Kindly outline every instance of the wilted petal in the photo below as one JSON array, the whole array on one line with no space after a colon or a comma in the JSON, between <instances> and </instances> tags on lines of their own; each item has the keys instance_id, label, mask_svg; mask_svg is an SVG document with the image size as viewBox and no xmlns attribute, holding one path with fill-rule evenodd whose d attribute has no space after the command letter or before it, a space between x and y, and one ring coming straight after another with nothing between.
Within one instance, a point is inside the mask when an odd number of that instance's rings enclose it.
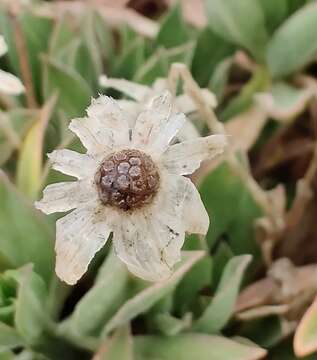
<instances>
[{"instance_id":1,"label":"wilted petal","mask_svg":"<svg viewBox=\"0 0 317 360\"><path fill-rule=\"evenodd\" d=\"M225 135L211 135L203 138L198 138L170 146L162 156L162 162L164 166L170 173L182 175L193 173L200 165L201 161L215 157L223 152L227 142Z\"/></svg>"},{"instance_id":2,"label":"wilted petal","mask_svg":"<svg viewBox=\"0 0 317 360\"><path fill-rule=\"evenodd\" d=\"M132 136L134 145L138 147L146 149L157 155L165 150L169 143L183 126L186 120L185 116L182 114L172 114L172 100L171 95L167 90L163 94L154 98L150 102L148 107L145 111L141 112L136 121L136 124Z\"/></svg>"},{"instance_id":3,"label":"wilted petal","mask_svg":"<svg viewBox=\"0 0 317 360\"><path fill-rule=\"evenodd\" d=\"M192 180L182 177L183 181L187 182L187 190L184 204L183 209L183 219L185 227L187 232L192 233L205 235L208 230L210 221L209 216L204 205L202 201L199 193L195 186L191 181Z\"/></svg>"},{"instance_id":4,"label":"wilted petal","mask_svg":"<svg viewBox=\"0 0 317 360\"><path fill-rule=\"evenodd\" d=\"M0 37L0 57L4 55L8 50L8 48L4 38L1 34Z\"/></svg>"},{"instance_id":5,"label":"wilted petal","mask_svg":"<svg viewBox=\"0 0 317 360\"><path fill-rule=\"evenodd\" d=\"M113 131L104 127L98 120L91 118L77 118L79 119L74 119L70 122L69 129L77 135L86 149L88 153L93 154L99 154L106 153L112 150L115 145L115 137Z\"/></svg>"},{"instance_id":6,"label":"wilted petal","mask_svg":"<svg viewBox=\"0 0 317 360\"><path fill-rule=\"evenodd\" d=\"M111 231L108 224L108 214L104 208L98 208L97 203L93 203L87 207L79 208L57 221L56 226L56 242L55 246L56 256L56 273L60 279L71 285L77 282L87 270L89 264L97 251L103 247L107 240Z\"/></svg>"},{"instance_id":7,"label":"wilted petal","mask_svg":"<svg viewBox=\"0 0 317 360\"><path fill-rule=\"evenodd\" d=\"M68 175L76 177L80 179L93 175L97 170L97 161L89 155L85 154L81 154L67 149L61 150L55 150L51 153L48 156L52 163L52 167L56 170Z\"/></svg>"},{"instance_id":8,"label":"wilted petal","mask_svg":"<svg viewBox=\"0 0 317 360\"><path fill-rule=\"evenodd\" d=\"M82 206L87 203L97 198L97 194L92 185L88 180L79 180L81 181L69 182L62 182L48 185L43 192L43 198L39 201L35 203L35 207L47 214L58 212L63 212L68 211L77 207Z\"/></svg>"},{"instance_id":9,"label":"wilted petal","mask_svg":"<svg viewBox=\"0 0 317 360\"><path fill-rule=\"evenodd\" d=\"M20 80L15 76L14 75L9 73L2 70L0 70L0 92L10 95L18 95L24 92L24 87Z\"/></svg>"},{"instance_id":10,"label":"wilted petal","mask_svg":"<svg viewBox=\"0 0 317 360\"><path fill-rule=\"evenodd\" d=\"M110 129L113 133L113 138L115 145L126 145L129 141L129 123L128 118L122 110L117 102L111 98L106 96L101 96L98 98L92 100L91 105L87 109L88 117L97 121L97 125L102 128Z\"/></svg>"},{"instance_id":11,"label":"wilted petal","mask_svg":"<svg viewBox=\"0 0 317 360\"><path fill-rule=\"evenodd\" d=\"M103 75L102 75L99 80L100 85L106 88L112 88L138 101L142 101L146 97L147 93L152 90L149 87L133 82L124 79L108 78L107 76Z\"/></svg>"}]
</instances>

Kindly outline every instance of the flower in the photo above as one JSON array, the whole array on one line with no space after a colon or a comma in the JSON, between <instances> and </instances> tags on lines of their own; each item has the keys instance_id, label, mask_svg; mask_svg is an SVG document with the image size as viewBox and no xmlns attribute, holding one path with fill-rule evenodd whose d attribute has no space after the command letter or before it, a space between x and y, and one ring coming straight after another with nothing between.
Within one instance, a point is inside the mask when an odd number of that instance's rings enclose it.
<instances>
[{"instance_id":1,"label":"flower","mask_svg":"<svg viewBox=\"0 0 317 360\"><path fill-rule=\"evenodd\" d=\"M24 92L24 87L20 80L17 77L10 73L4 71L0 69L0 92L10 95L18 95ZM7 45L5 41L3 36L0 35L0 57L4 55L7 51Z\"/></svg>"},{"instance_id":2,"label":"flower","mask_svg":"<svg viewBox=\"0 0 317 360\"><path fill-rule=\"evenodd\" d=\"M172 95L167 91L153 98L134 121L134 128L129 127L134 114L122 110L117 101L105 95L93 100L88 108L86 118L72 120L69 127L80 139L87 150L87 154L81 154L68 150L56 150L49 154L53 168L66 174L77 177L78 181L49 184L44 191L43 199L36 203L36 207L47 214L75 209L56 223L56 273L61 279L70 284L74 284L86 271L95 253L103 247L112 232L115 252L132 273L146 280L153 281L163 280L171 275L175 263L179 261L186 232L205 234L209 226L209 218L197 190L189 178L185 177L199 167L201 161L222 153L227 139L222 135L213 135L172 145L170 143L186 121L185 114L173 112Z\"/></svg>"},{"instance_id":3,"label":"flower","mask_svg":"<svg viewBox=\"0 0 317 360\"><path fill-rule=\"evenodd\" d=\"M168 81L164 78L158 78L154 83L152 87L132 82L124 79L110 78L103 74L99 79L100 85L106 88L112 88L124 94L133 100L124 99L118 100L121 107L125 110L135 114L134 119L137 115L143 109L154 96L158 95L168 88ZM176 111L179 111L187 115L196 111L197 109L196 105L190 97L186 94L181 94L176 97L174 102ZM177 135L177 140L184 141L195 137L199 137L199 134L192 122L187 120L182 128ZM201 89L202 94L206 103L213 108L216 107L217 103L216 97L206 88Z\"/></svg>"}]
</instances>

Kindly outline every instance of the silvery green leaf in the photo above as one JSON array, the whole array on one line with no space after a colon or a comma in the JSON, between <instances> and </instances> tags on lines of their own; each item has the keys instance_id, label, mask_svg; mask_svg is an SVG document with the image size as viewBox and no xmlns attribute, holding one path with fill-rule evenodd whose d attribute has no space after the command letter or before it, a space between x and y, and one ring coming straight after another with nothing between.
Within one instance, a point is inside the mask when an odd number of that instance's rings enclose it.
<instances>
[{"instance_id":1,"label":"silvery green leaf","mask_svg":"<svg viewBox=\"0 0 317 360\"><path fill-rule=\"evenodd\" d=\"M229 261L224 270L218 287L216 293L207 307L204 312L194 325L194 330L209 333L216 333L224 327L230 318L233 312L235 303L238 295L240 286L244 272L251 259L251 255L241 255L233 258Z\"/></svg>"},{"instance_id":2,"label":"silvery green leaf","mask_svg":"<svg viewBox=\"0 0 317 360\"><path fill-rule=\"evenodd\" d=\"M232 54L234 50L234 46L225 40L213 31L210 27L206 27L206 28L202 30L198 37L194 51L193 59L191 68L193 76L200 86L206 86L216 70L219 64L227 57Z\"/></svg>"},{"instance_id":3,"label":"silvery green leaf","mask_svg":"<svg viewBox=\"0 0 317 360\"><path fill-rule=\"evenodd\" d=\"M262 6L264 13L266 26L269 32L272 33L285 19L288 15L289 10L288 5L288 1L286 0L281 0L277 1L273 0L260 0L260 5Z\"/></svg>"},{"instance_id":4,"label":"silvery green leaf","mask_svg":"<svg viewBox=\"0 0 317 360\"><path fill-rule=\"evenodd\" d=\"M60 62L50 57L43 57L44 67L44 94L46 99L55 94L58 96L58 103L57 107L59 111L65 114L68 118L77 117L83 115L84 111L88 104L92 95L92 92L89 86L82 76L71 67L67 66Z\"/></svg>"},{"instance_id":5,"label":"silvery green leaf","mask_svg":"<svg viewBox=\"0 0 317 360\"><path fill-rule=\"evenodd\" d=\"M281 25L274 34L268 45L267 58L268 64L273 76L277 77L286 76L300 70L314 59L317 55L317 44L316 40L317 34L317 3L312 3L302 8L296 12Z\"/></svg>"},{"instance_id":6,"label":"silvery green leaf","mask_svg":"<svg viewBox=\"0 0 317 360\"><path fill-rule=\"evenodd\" d=\"M128 285L129 273L125 266L117 257L113 252L111 252L100 269L94 285L80 300L77 304L72 314L62 326L72 332L82 334L92 334L98 332L124 303L128 296Z\"/></svg>"},{"instance_id":7,"label":"silvery green leaf","mask_svg":"<svg viewBox=\"0 0 317 360\"><path fill-rule=\"evenodd\" d=\"M207 0L205 1L209 25L213 30L214 32L228 41L240 46L244 47L248 50L258 59L263 60L268 36L265 27L265 21L263 11L258 1L250 0Z\"/></svg>"},{"instance_id":8,"label":"silvery green leaf","mask_svg":"<svg viewBox=\"0 0 317 360\"><path fill-rule=\"evenodd\" d=\"M176 5L176 6L172 8L165 18L162 23L159 31L157 35L156 42L158 46L162 46L166 48L170 48L175 47L181 45L185 43L189 40L189 35L187 27L183 19L180 5Z\"/></svg>"},{"instance_id":9,"label":"silvery green leaf","mask_svg":"<svg viewBox=\"0 0 317 360\"><path fill-rule=\"evenodd\" d=\"M24 344L24 340L14 328L5 324L5 323L0 322L0 358L2 359L1 354L2 356L2 351L3 351L10 349L14 349L23 345Z\"/></svg>"},{"instance_id":10,"label":"silvery green leaf","mask_svg":"<svg viewBox=\"0 0 317 360\"><path fill-rule=\"evenodd\" d=\"M186 360L191 360L195 359L204 360L254 360L263 359L266 354L266 350L256 346L234 341L224 337L193 333L189 333L171 337L155 336L138 336L134 337L135 350L136 360L173 360L177 359Z\"/></svg>"},{"instance_id":11,"label":"silvery green leaf","mask_svg":"<svg viewBox=\"0 0 317 360\"><path fill-rule=\"evenodd\" d=\"M135 358L133 352L133 337L131 336L129 326L120 327L116 330L111 337L106 339L101 345L99 351L95 355L94 360L115 360L113 359L120 360L134 360Z\"/></svg>"},{"instance_id":12,"label":"silvery green leaf","mask_svg":"<svg viewBox=\"0 0 317 360\"><path fill-rule=\"evenodd\" d=\"M181 262L171 277L165 281L150 284L142 291L127 301L115 314L106 325L103 331L103 336L105 336L116 327L126 324L132 319L138 315L147 311L157 302L165 296L174 290L174 289L187 271L204 255L204 251L188 251L183 253L183 257Z\"/></svg>"},{"instance_id":13,"label":"silvery green leaf","mask_svg":"<svg viewBox=\"0 0 317 360\"><path fill-rule=\"evenodd\" d=\"M19 333L29 345L34 344L39 341L43 333L46 324L47 314L45 307L45 303L47 298L47 290L44 282L39 275L32 271L32 265L28 265L18 270L8 270L6 274L17 282L17 296L15 304L15 326Z\"/></svg>"},{"instance_id":14,"label":"silvery green leaf","mask_svg":"<svg viewBox=\"0 0 317 360\"><path fill-rule=\"evenodd\" d=\"M46 218L34 209L33 205L20 195L4 174L0 171L0 249L1 253L13 267L18 267L26 264L30 262L34 264L34 270L39 274L49 283L53 273L53 231Z\"/></svg>"},{"instance_id":15,"label":"silvery green leaf","mask_svg":"<svg viewBox=\"0 0 317 360\"><path fill-rule=\"evenodd\" d=\"M182 318L177 318L167 313L159 313L155 315L154 316L153 321L153 325L155 329L159 331L163 334L167 336L174 336L178 334L183 331L185 331L190 328L192 321L192 314L190 313L185 314Z\"/></svg>"}]
</instances>

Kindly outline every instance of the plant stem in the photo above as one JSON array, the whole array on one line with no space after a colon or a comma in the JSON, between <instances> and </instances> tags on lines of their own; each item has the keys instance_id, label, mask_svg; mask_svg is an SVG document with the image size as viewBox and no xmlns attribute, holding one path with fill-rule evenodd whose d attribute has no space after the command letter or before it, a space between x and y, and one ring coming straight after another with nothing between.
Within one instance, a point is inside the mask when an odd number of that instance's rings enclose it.
<instances>
[{"instance_id":1,"label":"plant stem","mask_svg":"<svg viewBox=\"0 0 317 360\"><path fill-rule=\"evenodd\" d=\"M183 81L184 91L191 97L196 104L197 108L201 115L206 121L208 127L211 133L216 133L226 135L223 124L218 120L213 110L206 102L203 96L200 88L185 65L176 63L172 65L169 76L168 81L170 89L174 95L176 94L177 84L180 77ZM246 186L251 194L254 200L262 210L269 220L272 226L273 230L278 231L282 226L283 228L284 221L278 214L266 193L258 184L254 179L247 168L241 165L231 147L229 146L225 153L225 159L231 168L240 178Z\"/></svg>"}]
</instances>

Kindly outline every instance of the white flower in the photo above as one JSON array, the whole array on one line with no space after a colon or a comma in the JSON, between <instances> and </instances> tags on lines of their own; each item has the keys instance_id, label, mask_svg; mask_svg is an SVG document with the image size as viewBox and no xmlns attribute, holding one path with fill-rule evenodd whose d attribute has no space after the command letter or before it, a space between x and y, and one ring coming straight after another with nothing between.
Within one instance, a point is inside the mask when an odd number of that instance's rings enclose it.
<instances>
[{"instance_id":1,"label":"white flower","mask_svg":"<svg viewBox=\"0 0 317 360\"><path fill-rule=\"evenodd\" d=\"M132 100L123 99L118 101L121 107L125 110L134 115L132 118L132 122L131 126L133 127L133 122L138 114L149 102L153 97L158 95L168 88L168 81L164 78L157 78L152 87L132 82L124 79L110 78L105 75L101 75L99 81L101 86L108 88L112 88L122 93L132 99ZM181 94L176 97L174 103L174 110L179 111L187 115L196 111L197 109L196 105L192 99L186 94ZM199 134L192 122L187 120L182 128L177 135L177 140L183 141L191 139L199 136ZM217 103L216 97L206 88L201 90L206 103L213 108L216 107Z\"/></svg>"},{"instance_id":2,"label":"white flower","mask_svg":"<svg viewBox=\"0 0 317 360\"><path fill-rule=\"evenodd\" d=\"M15 76L14 75L4 71L0 69L0 92L10 95L18 95L24 92L24 87L20 80ZM3 37L3 36L0 35L0 57L4 55L7 51L7 45Z\"/></svg>"},{"instance_id":3,"label":"white flower","mask_svg":"<svg viewBox=\"0 0 317 360\"><path fill-rule=\"evenodd\" d=\"M137 117L134 127L130 129L129 122L130 114L123 111L116 101L103 95L92 102L88 108L86 118L72 120L69 127L80 139L87 150L87 154L81 154L68 150L57 150L49 155L55 169L69 175L77 177L78 181L53 184L44 189L44 198L35 204L37 208L48 214L55 212L73 211L56 222L56 273L61 279L70 284L74 284L86 271L89 264L96 252L102 248L112 231L115 251L120 259L125 262L131 272L144 279L151 281L159 281L170 276L174 265L180 258L185 232L206 234L209 224L209 219L199 194L192 182L186 176L199 167L201 161L223 152L227 139L222 135L213 135L173 145L169 144L186 121L184 114L172 112L172 96L166 91L159 96L154 97Z\"/></svg>"}]
</instances>

